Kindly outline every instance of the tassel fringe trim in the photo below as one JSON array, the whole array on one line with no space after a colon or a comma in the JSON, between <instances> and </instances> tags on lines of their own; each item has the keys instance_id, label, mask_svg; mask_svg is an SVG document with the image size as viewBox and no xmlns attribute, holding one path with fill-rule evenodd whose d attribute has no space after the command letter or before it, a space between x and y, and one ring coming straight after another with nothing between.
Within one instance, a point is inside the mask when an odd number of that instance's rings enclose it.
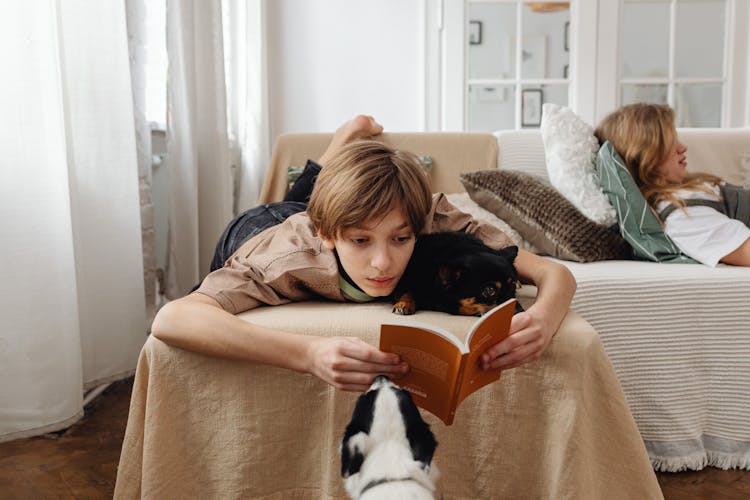
<instances>
[{"instance_id":1,"label":"tassel fringe trim","mask_svg":"<svg viewBox=\"0 0 750 500\"><path fill-rule=\"evenodd\" d=\"M692 454L680 457L657 457L649 455L654 470L658 472L678 472L688 470L692 470L696 471L701 470L707 466L710 466L725 470L732 469L750 469L750 454L736 454L712 451L707 451Z\"/></svg>"}]
</instances>

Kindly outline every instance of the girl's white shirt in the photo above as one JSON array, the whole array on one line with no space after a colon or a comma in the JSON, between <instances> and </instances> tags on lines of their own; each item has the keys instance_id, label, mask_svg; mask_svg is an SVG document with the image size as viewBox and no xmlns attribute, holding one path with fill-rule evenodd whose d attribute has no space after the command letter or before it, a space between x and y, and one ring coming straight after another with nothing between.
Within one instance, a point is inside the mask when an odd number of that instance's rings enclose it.
<instances>
[{"instance_id":1,"label":"girl's white shirt","mask_svg":"<svg viewBox=\"0 0 750 500\"><path fill-rule=\"evenodd\" d=\"M691 206L684 209L675 209L664 222L664 231L686 255L708 266L715 267L721 259L741 246L750 236L750 229L743 222L732 219L708 206ZM721 200L719 187L707 184L714 194L696 190L679 190L676 194L684 199L704 199L716 201ZM669 202L660 202L656 207L658 213L668 206Z\"/></svg>"}]
</instances>

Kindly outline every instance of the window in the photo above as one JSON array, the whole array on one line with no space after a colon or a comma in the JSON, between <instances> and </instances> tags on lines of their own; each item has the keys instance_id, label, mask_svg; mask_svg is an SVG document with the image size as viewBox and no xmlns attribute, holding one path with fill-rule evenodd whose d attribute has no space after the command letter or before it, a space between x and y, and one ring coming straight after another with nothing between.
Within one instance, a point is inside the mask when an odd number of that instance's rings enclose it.
<instances>
[{"instance_id":1,"label":"window","mask_svg":"<svg viewBox=\"0 0 750 500\"><path fill-rule=\"evenodd\" d=\"M596 62L596 119L621 105L641 101L664 103L674 107L678 127L727 127L747 125L750 118L750 104L748 88L748 21L750 17L750 7L747 2L738 0L598 0L599 21L596 42L599 51Z\"/></svg>"},{"instance_id":2,"label":"window","mask_svg":"<svg viewBox=\"0 0 750 500\"><path fill-rule=\"evenodd\" d=\"M569 90L570 11L568 2L530 2L523 0L469 0L466 23L466 46L468 75L465 91L466 100L464 123L469 131L487 131L540 126L541 106L545 101L567 105Z\"/></svg>"},{"instance_id":3,"label":"window","mask_svg":"<svg viewBox=\"0 0 750 500\"><path fill-rule=\"evenodd\" d=\"M628 104L636 102L651 102L668 104L674 108L678 127L719 127L722 122L722 111L726 86L725 53L727 0L624 0L621 20L621 45L619 104Z\"/></svg>"},{"instance_id":4,"label":"window","mask_svg":"<svg viewBox=\"0 0 750 500\"><path fill-rule=\"evenodd\" d=\"M537 113L533 106L550 102L568 106L593 125L620 105L640 101L667 103L675 109L678 127L733 127L750 125L750 3L745 0L573 0L569 2L538 2L534 0L435 0L438 4L440 75L437 89L432 95L438 95L431 108L437 129L487 131L537 127Z\"/></svg>"}]
</instances>

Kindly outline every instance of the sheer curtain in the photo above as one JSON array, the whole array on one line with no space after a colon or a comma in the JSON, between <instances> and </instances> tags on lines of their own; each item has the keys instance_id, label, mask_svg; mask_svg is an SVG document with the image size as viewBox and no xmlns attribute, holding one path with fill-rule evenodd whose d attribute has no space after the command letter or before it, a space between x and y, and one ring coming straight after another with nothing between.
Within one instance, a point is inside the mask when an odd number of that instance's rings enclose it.
<instances>
[{"instance_id":1,"label":"sheer curtain","mask_svg":"<svg viewBox=\"0 0 750 500\"><path fill-rule=\"evenodd\" d=\"M224 227L232 216L232 180L230 167L224 77L221 0L167 0L167 51L169 60L168 79L167 162L170 174L169 227L167 282L167 296L171 299L184 295L206 274L217 241Z\"/></svg>"},{"instance_id":2,"label":"sheer curtain","mask_svg":"<svg viewBox=\"0 0 750 500\"><path fill-rule=\"evenodd\" d=\"M167 0L167 50L169 59L168 82L167 164L170 175L169 226L166 295L170 300L184 295L205 276L219 236L236 211L248 208L256 202L268 159L268 132L262 0Z\"/></svg>"},{"instance_id":3,"label":"sheer curtain","mask_svg":"<svg viewBox=\"0 0 750 500\"><path fill-rule=\"evenodd\" d=\"M145 0L125 0L128 38L129 62L133 100L134 123L136 140L141 220L141 229L143 256L144 293L146 306L146 323L151 324L156 311L156 266L154 206L152 192L153 181L152 176L152 153L151 128L146 118L147 98L147 77L146 73L148 52L148 37L146 21L147 10Z\"/></svg>"},{"instance_id":4,"label":"sheer curtain","mask_svg":"<svg viewBox=\"0 0 750 500\"><path fill-rule=\"evenodd\" d=\"M3 278L0 284L0 441L67 427L82 415L83 389L131 374L146 335L137 160L124 2L108 2L33 0L0 3L0 65L5 75L0 81L0 218L0 270Z\"/></svg>"},{"instance_id":5,"label":"sheer curtain","mask_svg":"<svg viewBox=\"0 0 750 500\"><path fill-rule=\"evenodd\" d=\"M244 211L257 203L270 155L267 79L265 13L265 2L261 0L223 0L225 61L227 80L227 103L229 134L235 179L235 213Z\"/></svg>"}]
</instances>

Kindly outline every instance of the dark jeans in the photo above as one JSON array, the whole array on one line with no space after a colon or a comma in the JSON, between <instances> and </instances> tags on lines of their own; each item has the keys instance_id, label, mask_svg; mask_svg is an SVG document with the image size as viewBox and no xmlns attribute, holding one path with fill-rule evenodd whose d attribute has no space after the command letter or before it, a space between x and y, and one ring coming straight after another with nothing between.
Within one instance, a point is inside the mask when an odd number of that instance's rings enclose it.
<instances>
[{"instance_id":1,"label":"dark jeans","mask_svg":"<svg viewBox=\"0 0 750 500\"><path fill-rule=\"evenodd\" d=\"M210 265L210 272L221 268L229 257L247 240L264 230L280 223L290 216L305 210L321 167L309 159L303 172L294 184L282 202L264 204L250 209L236 216L227 226L218 240L213 258Z\"/></svg>"}]
</instances>

